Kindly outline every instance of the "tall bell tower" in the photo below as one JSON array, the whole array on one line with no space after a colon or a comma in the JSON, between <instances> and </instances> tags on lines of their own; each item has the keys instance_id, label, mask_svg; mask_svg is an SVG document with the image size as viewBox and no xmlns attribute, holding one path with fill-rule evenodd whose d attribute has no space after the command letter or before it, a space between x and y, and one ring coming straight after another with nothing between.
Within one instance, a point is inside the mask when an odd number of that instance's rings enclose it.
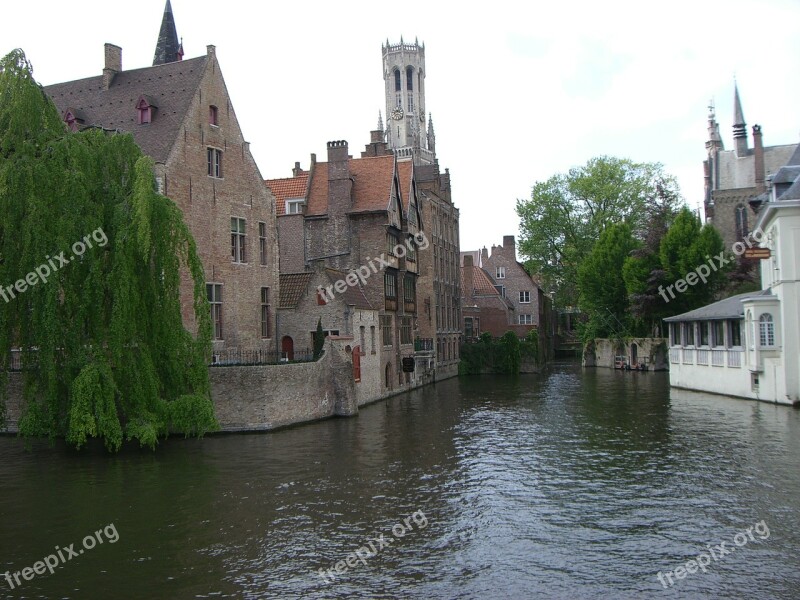
<instances>
[{"instance_id":1,"label":"tall bell tower","mask_svg":"<svg viewBox=\"0 0 800 600\"><path fill-rule=\"evenodd\" d=\"M403 42L402 36L399 44L391 44L387 41L382 50L386 105L386 140L388 147L393 150L400 160L413 158L417 162L425 164L435 163L434 149L431 145L426 123L425 82L425 46L416 41L412 44Z\"/></svg>"}]
</instances>

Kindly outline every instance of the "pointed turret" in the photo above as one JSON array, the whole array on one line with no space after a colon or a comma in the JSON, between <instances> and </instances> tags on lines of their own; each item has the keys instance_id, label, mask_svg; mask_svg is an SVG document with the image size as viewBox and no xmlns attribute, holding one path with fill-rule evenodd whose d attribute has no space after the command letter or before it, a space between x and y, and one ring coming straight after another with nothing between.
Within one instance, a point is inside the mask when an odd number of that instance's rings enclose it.
<instances>
[{"instance_id":1,"label":"pointed turret","mask_svg":"<svg viewBox=\"0 0 800 600\"><path fill-rule=\"evenodd\" d=\"M720 134L718 122L716 120L714 100L712 99L709 104L708 125L707 129L708 131L708 138L706 142L706 149L710 152L719 149L724 149L723 141Z\"/></svg>"},{"instance_id":2,"label":"pointed turret","mask_svg":"<svg viewBox=\"0 0 800 600\"><path fill-rule=\"evenodd\" d=\"M377 127L376 129L382 132L384 131L384 127L383 122L382 113L379 109L379 117Z\"/></svg>"},{"instance_id":3,"label":"pointed turret","mask_svg":"<svg viewBox=\"0 0 800 600\"><path fill-rule=\"evenodd\" d=\"M183 52L182 43L178 37L171 5L170 0L167 0L163 16L154 57L153 66L174 62L182 59Z\"/></svg>"},{"instance_id":4,"label":"pointed turret","mask_svg":"<svg viewBox=\"0 0 800 600\"><path fill-rule=\"evenodd\" d=\"M432 116L429 112L429 119L427 131L427 146L429 151L435 154L435 136L433 123Z\"/></svg>"},{"instance_id":5,"label":"pointed turret","mask_svg":"<svg viewBox=\"0 0 800 600\"><path fill-rule=\"evenodd\" d=\"M748 149L747 132L737 83L735 81L734 92L734 123L733 127L734 133L734 138L737 156L743 156L747 154Z\"/></svg>"}]
</instances>

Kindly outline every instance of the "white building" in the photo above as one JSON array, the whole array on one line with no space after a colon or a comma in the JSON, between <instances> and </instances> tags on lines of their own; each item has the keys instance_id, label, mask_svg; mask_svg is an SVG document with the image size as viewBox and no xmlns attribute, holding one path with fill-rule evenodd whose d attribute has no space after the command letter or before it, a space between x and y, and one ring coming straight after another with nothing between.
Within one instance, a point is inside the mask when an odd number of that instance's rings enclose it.
<instances>
[{"instance_id":1,"label":"white building","mask_svg":"<svg viewBox=\"0 0 800 600\"><path fill-rule=\"evenodd\" d=\"M760 261L762 291L732 297L686 313L665 319L669 325L670 343L670 384L675 387L711 392L784 404L800 405L800 150L787 166L780 169L773 178L771 188L763 197L754 232L763 231L761 247L770 249L770 257Z\"/></svg>"}]
</instances>

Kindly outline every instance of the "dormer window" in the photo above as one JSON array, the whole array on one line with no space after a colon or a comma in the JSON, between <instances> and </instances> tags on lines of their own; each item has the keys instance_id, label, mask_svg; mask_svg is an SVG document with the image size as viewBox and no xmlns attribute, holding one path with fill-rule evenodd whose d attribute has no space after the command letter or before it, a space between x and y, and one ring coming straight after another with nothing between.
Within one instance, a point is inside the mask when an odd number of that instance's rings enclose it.
<instances>
[{"instance_id":1,"label":"dormer window","mask_svg":"<svg viewBox=\"0 0 800 600\"><path fill-rule=\"evenodd\" d=\"M137 124L142 125L151 123L154 116L154 111L157 107L153 99L147 96L140 96L136 103L137 117Z\"/></svg>"},{"instance_id":2,"label":"dormer window","mask_svg":"<svg viewBox=\"0 0 800 600\"><path fill-rule=\"evenodd\" d=\"M286 201L285 210L286 214L302 214L305 202L303 198L298 198L296 199L287 199Z\"/></svg>"},{"instance_id":3,"label":"dormer window","mask_svg":"<svg viewBox=\"0 0 800 600\"><path fill-rule=\"evenodd\" d=\"M213 126L219 126L218 119L218 107L214 105L209 105L209 124Z\"/></svg>"},{"instance_id":4,"label":"dormer window","mask_svg":"<svg viewBox=\"0 0 800 600\"><path fill-rule=\"evenodd\" d=\"M80 112L73 108L67 108L63 115L63 119L67 126L71 131L77 131L80 125L84 124L84 120Z\"/></svg>"}]
</instances>

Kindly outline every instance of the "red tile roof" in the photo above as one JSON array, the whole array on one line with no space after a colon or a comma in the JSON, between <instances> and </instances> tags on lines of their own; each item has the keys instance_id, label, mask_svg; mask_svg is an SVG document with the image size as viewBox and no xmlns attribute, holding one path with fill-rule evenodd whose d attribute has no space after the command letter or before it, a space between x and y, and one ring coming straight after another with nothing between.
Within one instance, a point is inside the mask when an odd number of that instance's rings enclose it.
<instances>
[{"instance_id":1,"label":"red tile roof","mask_svg":"<svg viewBox=\"0 0 800 600\"><path fill-rule=\"evenodd\" d=\"M296 308L307 289L313 275L312 272L299 273L280 274L279 279L280 286L279 297L279 308Z\"/></svg>"},{"instance_id":2,"label":"red tile roof","mask_svg":"<svg viewBox=\"0 0 800 600\"><path fill-rule=\"evenodd\" d=\"M266 184L276 197L276 215L280 216L285 214L286 199L305 198L309 179L308 173L305 172L295 177L265 180Z\"/></svg>"},{"instance_id":3,"label":"red tile roof","mask_svg":"<svg viewBox=\"0 0 800 600\"><path fill-rule=\"evenodd\" d=\"M387 210L391 195L392 179L394 172L394 156L389 154L384 156L349 159L350 174L353 180L353 212L361 212ZM328 211L328 162L315 164L308 196L306 215L325 215Z\"/></svg>"},{"instance_id":4,"label":"red tile roof","mask_svg":"<svg viewBox=\"0 0 800 600\"><path fill-rule=\"evenodd\" d=\"M407 214L410 208L411 195L413 174L414 174L413 166L413 162L409 160L410 161L397 162L398 175L403 202L403 211Z\"/></svg>"},{"instance_id":5,"label":"red tile roof","mask_svg":"<svg viewBox=\"0 0 800 600\"><path fill-rule=\"evenodd\" d=\"M471 268L472 272L473 290L464 290L465 295L500 295L497 289L494 287L495 283L484 269L473 265ZM462 284L466 281L465 276L465 270L471 267L465 267L461 266L461 278Z\"/></svg>"}]
</instances>

